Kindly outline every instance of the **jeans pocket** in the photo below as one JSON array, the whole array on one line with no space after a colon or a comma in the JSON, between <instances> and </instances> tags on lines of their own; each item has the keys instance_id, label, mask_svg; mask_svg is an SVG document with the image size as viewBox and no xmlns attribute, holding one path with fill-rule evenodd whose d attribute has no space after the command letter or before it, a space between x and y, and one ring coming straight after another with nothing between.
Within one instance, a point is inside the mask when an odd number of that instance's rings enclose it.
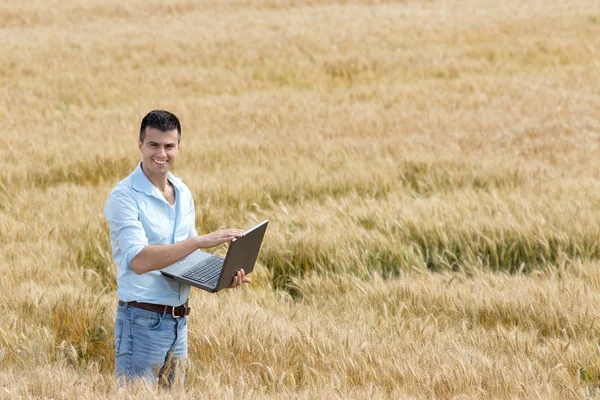
<instances>
[{"instance_id":1,"label":"jeans pocket","mask_svg":"<svg viewBox=\"0 0 600 400\"><path fill-rule=\"evenodd\" d=\"M133 323L134 328L140 328L145 329L154 330L159 328L162 322L162 315L158 315L149 313L143 313L143 314L135 316Z\"/></svg>"}]
</instances>

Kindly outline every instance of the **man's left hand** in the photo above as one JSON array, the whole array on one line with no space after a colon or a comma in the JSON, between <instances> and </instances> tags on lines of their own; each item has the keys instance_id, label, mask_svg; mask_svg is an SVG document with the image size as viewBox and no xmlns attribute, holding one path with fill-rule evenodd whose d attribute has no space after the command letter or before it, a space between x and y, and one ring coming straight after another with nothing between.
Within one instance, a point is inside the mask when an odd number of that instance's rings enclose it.
<instances>
[{"instance_id":1,"label":"man's left hand","mask_svg":"<svg viewBox=\"0 0 600 400\"><path fill-rule=\"evenodd\" d=\"M242 285L251 283L251 279L248 277L246 277L243 269L239 270L234 278L232 284L228 287L232 289Z\"/></svg>"}]
</instances>

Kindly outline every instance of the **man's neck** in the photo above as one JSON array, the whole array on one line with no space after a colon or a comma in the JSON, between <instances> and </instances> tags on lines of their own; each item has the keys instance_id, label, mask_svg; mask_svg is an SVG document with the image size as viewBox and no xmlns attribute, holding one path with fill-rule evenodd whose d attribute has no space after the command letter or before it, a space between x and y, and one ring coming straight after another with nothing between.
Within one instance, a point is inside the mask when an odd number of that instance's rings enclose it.
<instances>
[{"instance_id":1,"label":"man's neck","mask_svg":"<svg viewBox=\"0 0 600 400\"><path fill-rule=\"evenodd\" d=\"M164 174L154 174L146 168L145 169L142 162L142 170L151 183L156 187L163 193L166 191L169 184L168 179L168 172Z\"/></svg>"}]
</instances>

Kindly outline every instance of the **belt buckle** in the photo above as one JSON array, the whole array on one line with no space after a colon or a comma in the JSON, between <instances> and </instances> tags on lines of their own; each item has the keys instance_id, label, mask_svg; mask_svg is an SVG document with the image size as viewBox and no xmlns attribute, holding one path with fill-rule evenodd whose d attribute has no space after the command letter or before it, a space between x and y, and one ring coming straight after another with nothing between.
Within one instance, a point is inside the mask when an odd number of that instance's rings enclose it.
<instances>
[{"instance_id":1,"label":"belt buckle","mask_svg":"<svg viewBox=\"0 0 600 400\"><path fill-rule=\"evenodd\" d=\"M181 318L181 316L177 316L175 314L175 309L178 308L183 307L183 314L182 316L185 316L186 314L186 308L188 308L184 305L183 305L176 307L172 307L172 309L171 316L175 319Z\"/></svg>"}]
</instances>

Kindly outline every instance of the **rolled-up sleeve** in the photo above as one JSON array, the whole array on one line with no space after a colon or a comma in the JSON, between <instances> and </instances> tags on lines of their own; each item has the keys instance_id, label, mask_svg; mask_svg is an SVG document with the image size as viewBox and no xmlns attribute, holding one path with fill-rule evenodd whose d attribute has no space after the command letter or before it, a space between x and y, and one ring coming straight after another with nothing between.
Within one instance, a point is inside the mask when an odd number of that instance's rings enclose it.
<instances>
[{"instance_id":1,"label":"rolled-up sleeve","mask_svg":"<svg viewBox=\"0 0 600 400\"><path fill-rule=\"evenodd\" d=\"M110 229L110 233L115 259L122 267L129 268L132 260L149 244L142 224L140 220L140 211L135 200L125 192L117 189L110 194L105 205L104 213Z\"/></svg>"}]
</instances>

